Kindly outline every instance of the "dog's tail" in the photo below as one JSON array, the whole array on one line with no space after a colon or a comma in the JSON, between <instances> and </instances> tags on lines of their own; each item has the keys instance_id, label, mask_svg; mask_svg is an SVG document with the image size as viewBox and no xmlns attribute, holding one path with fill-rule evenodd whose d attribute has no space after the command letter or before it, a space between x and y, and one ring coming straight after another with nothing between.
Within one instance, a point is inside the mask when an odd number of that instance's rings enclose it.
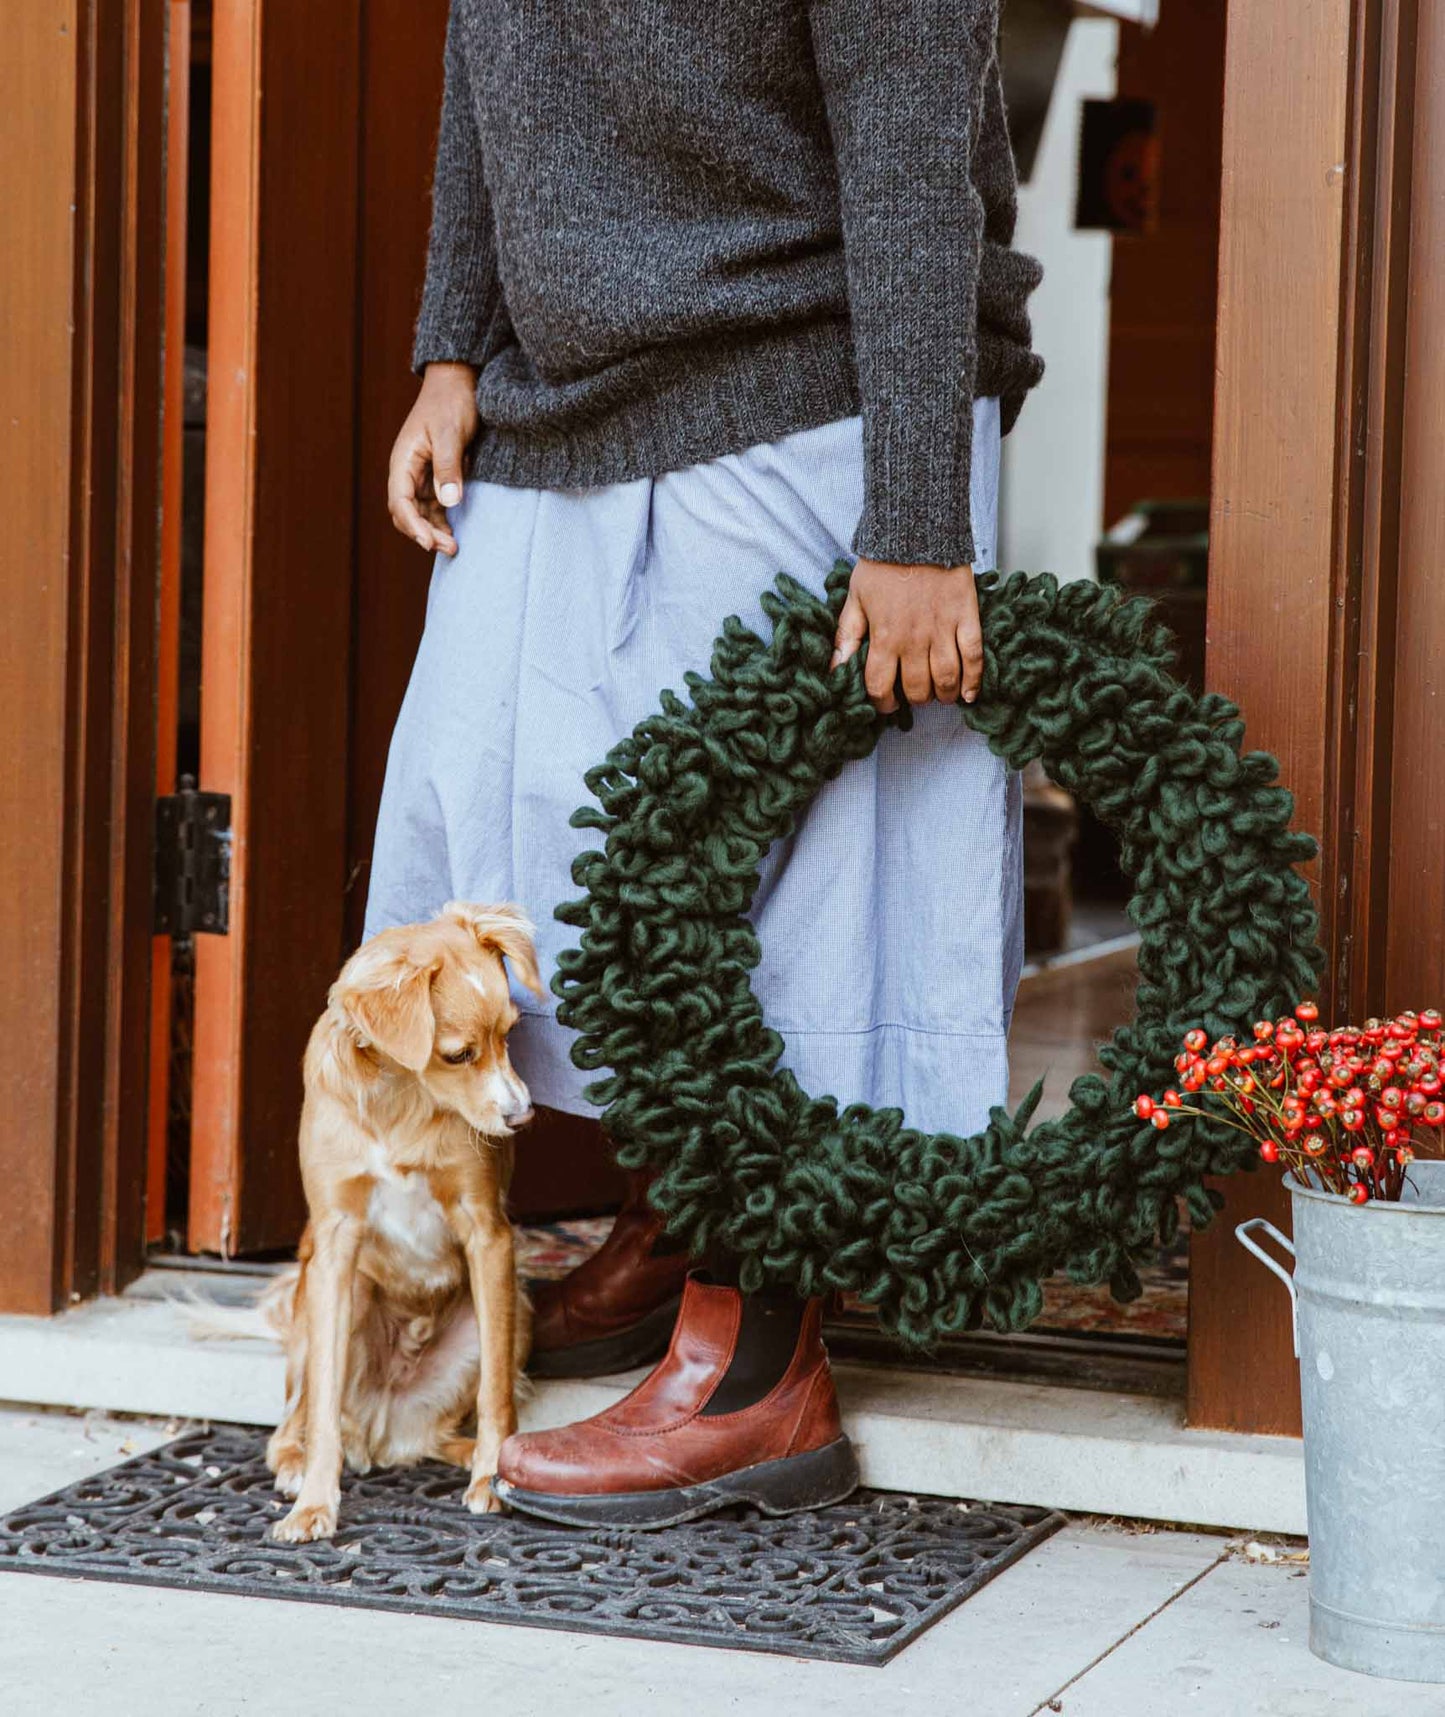
<instances>
[{"instance_id":1,"label":"dog's tail","mask_svg":"<svg viewBox=\"0 0 1445 1717\"><path fill-rule=\"evenodd\" d=\"M196 1340L238 1340L245 1339L284 1340L294 1317L296 1291L299 1279L299 1265L289 1265L271 1278L250 1305L221 1305L191 1293L175 1301L185 1313L188 1334Z\"/></svg>"}]
</instances>

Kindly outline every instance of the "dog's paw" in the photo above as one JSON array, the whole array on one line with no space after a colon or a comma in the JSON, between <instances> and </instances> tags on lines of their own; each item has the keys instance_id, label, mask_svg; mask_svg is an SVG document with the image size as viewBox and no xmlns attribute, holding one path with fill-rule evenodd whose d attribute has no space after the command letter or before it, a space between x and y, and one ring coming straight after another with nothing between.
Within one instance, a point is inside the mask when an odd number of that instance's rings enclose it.
<instances>
[{"instance_id":1,"label":"dog's paw","mask_svg":"<svg viewBox=\"0 0 1445 1717\"><path fill-rule=\"evenodd\" d=\"M274 1487L277 1493L289 1499L294 1499L299 1495L304 1473L304 1460L298 1456L296 1459L283 1461L274 1468Z\"/></svg>"},{"instance_id":2,"label":"dog's paw","mask_svg":"<svg viewBox=\"0 0 1445 1717\"><path fill-rule=\"evenodd\" d=\"M464 1503L468 1510L475 1514L496 1513L503 1512L503 1505L492 1489L492 1475L489 1474L473 1478L464 1495Z\"/></svg>"},{"instance_id":3,"label":"dog's paw","mask_svg":"<svg viewBox=\"0 0 1445 1717\"><path fill-rule=\"evenodd\" d=\"M333 1503L300 1505L294 1507L286 1517L273 1526L272 1535L275 1540L286 1543L305 1543L330 1538L335 1534L337 1523L337 1506Z\"/></svg>"}]
</instances>

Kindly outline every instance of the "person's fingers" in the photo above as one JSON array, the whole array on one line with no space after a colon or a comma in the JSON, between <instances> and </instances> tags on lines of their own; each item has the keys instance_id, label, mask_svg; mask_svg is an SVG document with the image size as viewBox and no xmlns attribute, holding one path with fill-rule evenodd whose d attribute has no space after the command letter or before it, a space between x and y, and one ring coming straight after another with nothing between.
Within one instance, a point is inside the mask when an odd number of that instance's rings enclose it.
<instances>
[{"instance_id":1,"label":"person's fingers","mask_svg":"<svg viewBox=\"0 0 1445 1717\"><path fill-rule=\"evenodd\" d=\"M448 519L446 509L429 492L418 501L418 510L432 530L436 546L443 553L453 557L457 551L456 539Z\"/></svg>"},{"instance_id":2,"label":"person's fingers","mask_svg":"<svg viewBox=\"0 0 1445 1717\"><path fill-rule=\"evenodd\" d=\"M388 510L396 529L429 551L433 546L432 528L421 512L418 503L429 461L420 437L403 438L393 450L388 476L387 495Z\"/></svg>"},{"instance_id":3,"label":"person's fingers","mask_svg":"<svg viewBox=\"0 0 1445 1717\"><path fill-rule=\"evenodd\" d=\"M867 637L867 618L862 603L855 594L850 591L840 615L835 638L835 648L829 669L834 669L855 655Z\"/></svg>"},{"instance_id":4,"label":"person's fingers","mask_svg":"<svg viewBox=\"0 0 1445 1717\"><path fill-rule=\"evenodd\" d=\"M916 706L926 704L930 699L933 690L928 647L926 641L913 643L901 656L901 673L903 690L910 704Z\"/></svg>"},{"instance_id":5,"label":"person's fingers","mask_svg":"<svg viewBox=\"0 0 1445 1717\"><path fill-rule=\"evenodd\" d=\"M435 549L435 531L421 513L413 497L401 490L390 489L388 498L390 515L397 530L414 541L420 547L429 552Z\"/></svg>"},{"instance_id":6,"label":"person's fingers","mask_svg":"<svg viewBox=\"0 0 1445 1717\"><path fill-rule=\"evenodd\" d=\"M874 706L882 714L889 714L897 710L896 686L899 664L896 652L881 644L876 636L871 640L865 671L865 687Z\"/></svg>"},{"instance_id":7,"label":"person's fingers","mask_svg":"<svg viewBox=\"0 0 1445 1717\"><path fill-rule=\"evenodd\" d=\"M437 499L444 508L453 508L461 503L463 492L462 468L464 453L464 444L459 426L438 427L433 434L431 481Z\"/></svg>"},{"instance_id":8,"label":"person's fingers","mask_svg":"<svg viewBox=\"0 0 1445 1717\"><path fill-rule=\"evenodd\" d=\"M431 467L430 451L425 437L420 436L404 445L399 443L394 452L388 480L388 508L395 527L426 552L456 554L456 543L443 514L427 517L436 505L429 483Z\"/></svg>"},{"instance_id":9,"label":"person's fingers","mask_svg":"<svg viewBox=\"0 0 1445 1717\"><path fill-rule=\"evenodd\" d=\"M959 651L956 637L944 636L933 640L929 656L929 663L934 695L941 704L953 704L958 700L963 682Z\"/></svg>"},{"instance_id":10,"label":"person's fingers","mask_svg":"<svg viewBox=\"0 0 1445 1717\"><path fill-rule=\"evenodd\" d=\"M979 620L975 617L959 626L957 636L958 649L962 667L962 680L961 697L966 704L976 701L981 685L984 663L984 654L981 628Z\"/></svg>"}]
</instances>

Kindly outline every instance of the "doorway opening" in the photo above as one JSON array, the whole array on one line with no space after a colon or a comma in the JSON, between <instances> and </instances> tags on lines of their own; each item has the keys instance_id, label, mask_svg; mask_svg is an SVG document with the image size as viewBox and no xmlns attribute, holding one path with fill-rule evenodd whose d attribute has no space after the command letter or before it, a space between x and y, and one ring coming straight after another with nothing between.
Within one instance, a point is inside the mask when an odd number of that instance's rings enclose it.
<instances>
[{"instance_id":1,"label":"doorway opening","mask_svg":"<svg viewBox=\"0 0 1445 1717\"><path fill-rule=\"evenodd\" d=\"M285 244L285 189L266 179L265 246L239 193L269 156L300 145L239 128L240 97L270 75L273 108L306 82L317 46L276 21L275 68L242 63L251 41L233 21L218 29L209 0L175 0L171 18L188 70L184 268L185 398L174 729L160 739L177 781L216 786L219 759L266 744L266 780L238 782L252 826L236 843L233 885L246 904L222 975L215 937L173 938L166 951L170 983L159 1058L168 1075L153 1113L149 1236L156 1265L206 1259L250 1271L287 1254L302 1224L293 1145L300 1049L330 977L358 937L386 743L421 628L427 581L411 547L392 534L382 507L386 453L414 387L405 359L421 276L446 3L364 9L333 49L328 79L354 74L355 102L327 135L350 245L328 248L328 277L287 302L266 272L266 248ZM1154 23L1137 22L1139 7L1012 0L1003 50L1021 179L1019 243L1046 263L1033 317L1049 370L1005 446L999 537L1004 565L1115 581L1159 598L1178 639L1183 677L1202 684L1224 67L1225 0L1164 1ZM1135 940L1113 838L1040 772L1025 781L1027 962L1012 1026L1013 1104L1043 1077L1043 1114L1063 1109L1070 1083L1132 1006ZM933 1368L1182 1395L1188 1306L1188 1242L1183 1239L1145 1270L1142 1299L1119 1307L1104 1290L1052 1283L1043 1319L1024 1337L969 1335L927 1361ZM300 320L291 350L304 369L307 343L340 353L315 401L351 486L320 571L223 543L226 475L237 456L236 342L261 339L241 427L274 465L271 483L309 486L308 444L291 415L307 390L265 346L268 316ZM514 1202L532 1269L559 1274L602 1240L622 1186L592 1123L548 1116L520 1163ZM829 1336L840 1353L899 1364L859 1306L838 1306ZM218 633L244 610L249 628L240 694L217 685ZM230 258L251 255L256 326L238 322ZM334 772L319 789L290 756L334 743ZM304 957L266 941L300 919L307 925ZM265 536L267 465L246 518ZM288 855L285 828L305 818L306 847Z\"/></svg>"}]
</instances>

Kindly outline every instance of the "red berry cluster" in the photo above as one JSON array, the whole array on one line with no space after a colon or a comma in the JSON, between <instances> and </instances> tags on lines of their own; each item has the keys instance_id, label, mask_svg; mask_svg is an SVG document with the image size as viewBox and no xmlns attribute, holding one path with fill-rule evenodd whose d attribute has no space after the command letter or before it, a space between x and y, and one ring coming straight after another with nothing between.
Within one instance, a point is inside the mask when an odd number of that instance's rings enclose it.
<instances>
[{"instance_id":1,"label":"red berry cluster","mask_svg":"<svg viewBox=\"0 0 1445 1717\"><path fill-rule=\"evenodd\" d=\"M1442 1015L1438 1010L1407 1011L1390 1020L1369 1019L1363 1027L1320 1028L1317 1004L1304 1000L1290 1016L1254 1024L1252 1043L1225 1037L1210 1045L1204 1030L1191 1029L1175 1062L1183 1091L1170 1089L1159 1102L1145 1093L1135 1101L1135 1114L1163 1130L1175 1115L1221 1119L1256 1139L1264 1162L1285 1164L1299 1181L1362 1203L1372 1199L1398 1200L1423 1129L1445 1129L1445 1079L1442 1075ZM1226 1113L1190 1106L1183 1092L1218 1098Z\"/></svg>"}]
</instances>

